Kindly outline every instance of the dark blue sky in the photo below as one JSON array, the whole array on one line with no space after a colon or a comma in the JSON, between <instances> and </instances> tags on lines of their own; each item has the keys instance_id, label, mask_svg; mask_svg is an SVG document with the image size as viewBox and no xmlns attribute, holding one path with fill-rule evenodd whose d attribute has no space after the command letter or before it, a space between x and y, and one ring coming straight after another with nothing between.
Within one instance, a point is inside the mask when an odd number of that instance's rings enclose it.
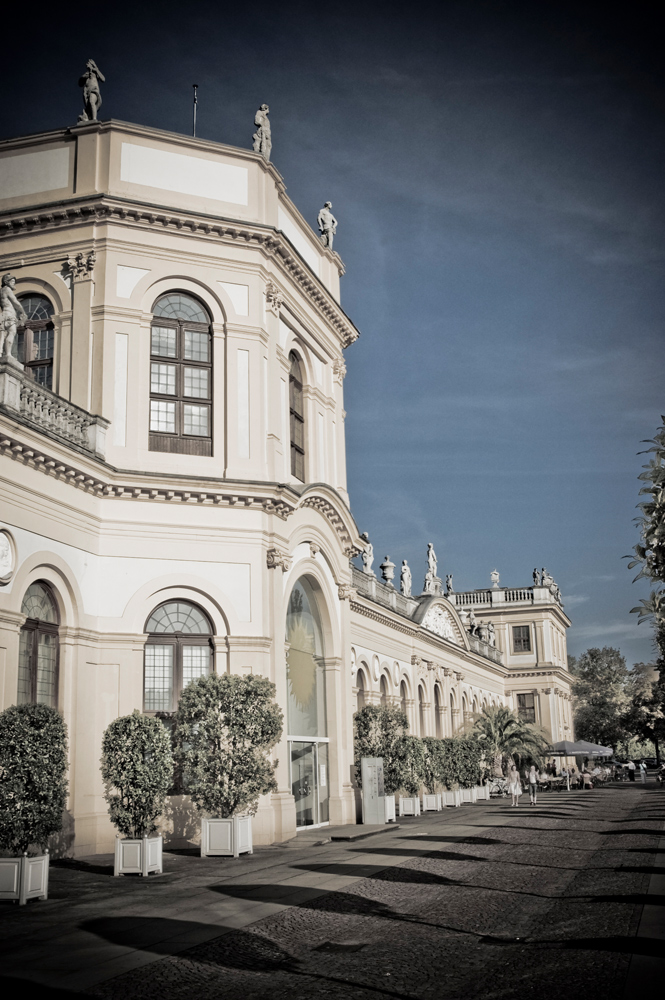
<instances>
[{"instance_id":1,"label":"dark blue sky","mask_svg":"<svg viewBox=\"0 0 665 1000\"><path fill-rule=\"evenodd\" d=\"M314 4L246 4L240 13L204 0L192 5L103 4L91 9L65 8L20 27L13 47L5 34L5 75L0 134L8 136L73 124L81 108L77 78L91 55L107 77L102 115L186 133L191 129L191 83L199 83L199 134L204 138L250 147L254 110L265 100L271 107L274 161L286 180L289 194L313 225L323 200L330 199L340 224L336 247L347 265L341 300L363 335L347 353L346 401L349 490L359 528L370 532L378 557L409 558L416 583L424 573L426 543L433 540L442 572L453 572L457 590L485 586L495 565L505 585L529 584L534 565L547 566L561 586L572 618L568 649L577 655L590 645L618 645L630 661L652 658L650 631L628 612L646 592L620 558L635 544L640 440L653 434L665 409L664 137L663 35L656 4L634 3L613 13L605 4L453 3L403 5L337 4L330 15Z\"/></svg>"}]
</instances>

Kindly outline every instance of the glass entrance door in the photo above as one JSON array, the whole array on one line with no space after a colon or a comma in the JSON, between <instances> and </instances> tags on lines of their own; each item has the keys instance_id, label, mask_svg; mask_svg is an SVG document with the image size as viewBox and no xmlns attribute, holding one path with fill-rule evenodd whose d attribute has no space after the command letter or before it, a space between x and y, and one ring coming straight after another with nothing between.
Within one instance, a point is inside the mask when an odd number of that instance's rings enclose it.
<instances>
[{"instance_id":1,"label":"glass entrance door","mask_svg":"<svg viewBox=\"0 0 665 1000\"><path fill-rule=\"evenodd\" d=\"M310 826L316 826L329 822L328 755L328 743L299 742L291 741L291 780L296 809L296 826L300 828Z\"/></svg>"}]
</instances>

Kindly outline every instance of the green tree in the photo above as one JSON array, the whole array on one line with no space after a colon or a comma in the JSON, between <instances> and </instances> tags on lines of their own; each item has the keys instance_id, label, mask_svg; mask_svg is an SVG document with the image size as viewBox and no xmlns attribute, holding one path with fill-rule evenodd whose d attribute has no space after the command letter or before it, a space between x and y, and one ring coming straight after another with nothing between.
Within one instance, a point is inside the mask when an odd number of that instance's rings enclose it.
<instances>
[{"instance_id":1,"label":"green tree","mask_svg":"<svg viewBox=\"0 0 665 1000\"><path fill-rule=\"evenodd\" d=\"M426 768L426 749L422 740L418 737L411 735L406 735L402 737L400 748L403 756L403 774L401 787L411 796L418 795L425 780Z\"/></svg>"},{"instance_id":2,"label":"green tree","mask_svg":"<svg viewBox=\"0 0 665 1000\"><path fill-rule=\"evenodd\" d=\"M639 565L640 570L635 580L644 578L660 585L665 584L665 416L661 416L662 423L654 438L645 441L652 446L640 454L652 454L651 458L638 478L645 484L640 490L640 495L647 498L638 504L641 513L637 520L640 530L640 541L634 548L635 557L629 564L629 569ZM654 624L656 642L659 647L661 674L665 668L665 602L665 589L659 586L649 597L640 601L640 606L631 609L632 613L638 613L640 621L649 620Z\"/></svg>"},{"instance_id":3,"label":"green tree","mask_svg":"<svg viewBox=\"0 0 665 1000\"><path fill-rule=\"evenodd\" d=\"M482 712L475 720L470 730L486 760L490 765L495 776L503 776L504 768L512 758L519 766L530 761L540 763L547 751L548 741L544 733L537 726L525 722L516 714L504 706L483 707Z\"/></svg>"},{"instance_id":4,"label":"green tree","mask_svg":"<svg viewBox=\"0 0 665 1000\"><path fill-rule=\"evenodd\" d=\"M383 759L384 773L384 786L386 794L393 794L403 787L406 774L406 748L403 741L408 732L408 721L406 715L398 708L393 706L387 707L372 705L367 705L354 714L354 753L356 781L361 787L361 761L363 757L379 757Z\"/></svg>"},{"instance_id":5,"label":"green tree","mask_svg":"<svg viewBox=\"0 0 665 1000\"><path fill-rule=\"evenodd\" d=\"M627 690L629 677L625 659L618 649L610 647L588 649L580 657L573 661L569 668L575 679L571 690L575 700L574 721L576 738L603 745L614 747L626 734L623 718L629 704Z\"/></svg>"},{"instance_id":6,"label":"green tree","mask_svg":"<svg viewBox=\"0 0 665 1000\"><path fill-rule=\"evenodd\" d=\"M102 740L101 772L111 821L125 838L141 838L156 832L156 822L164 808L166 798L173 779L173 763L170 736L160 719L134 711L131 715L117 718L107 727Z\"/></svg>"},{"instance_id":7,"label":"green tree","mask_svg":"<svg viewBox=\"0 0 665 1000\"><path fill-rule=\"evenodd\" d=\"M274 774L278 761L270 761L270 752L282 736L283 714L275 702L275 685L266 678L252 675L211 674L192 681L182 693L176 717L175 739L175 756L182 770L187 790L198 810L216 818L228 818L239 812L255 813L259 795L277 790Z\"/></svg>"},{"instance_id":8,"label":"green tree","mask_svg":"<svg viewBox=\"0 0 665 1000\"><path fill-rule=\"evenodd\" d=\"M629 673L626 691L629 700L627 709L622 718L623 728L632 738L643 741L649 741L653 744L656 756L660 761L660 746L665 737L665 715L663 711L663 692L657 664L636 663ZM637 752L621 748L622 755Z\"/></svg>"},{"instance_id":9,"label":"green tree","mask_svg":"<svg viewBox=\"0 0 665 1000\"><path fill-rule=\"evenodd\" d=\"M67 731L63 718L57 710L43 704L11 706L0 713L0 848L15 856L25 853L34 845L45 850L49 836L62 830L62 817L67 795Z\"/></svg>"}]
</instances>

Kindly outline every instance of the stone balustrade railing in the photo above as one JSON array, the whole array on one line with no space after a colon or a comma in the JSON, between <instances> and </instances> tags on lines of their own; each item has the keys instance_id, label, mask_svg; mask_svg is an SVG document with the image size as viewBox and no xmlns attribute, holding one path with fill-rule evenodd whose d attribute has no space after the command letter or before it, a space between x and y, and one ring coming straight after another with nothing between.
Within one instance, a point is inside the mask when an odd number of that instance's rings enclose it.
<instances>
[{"instance_id":1,"label":"stone balustrade railing","mask_svg":"<svg viewBox=\"0 0 665 1000\"><path fill-rule=\"evenodd\" d=\"M548 586L531 587L507 588L499 587L490 589L467 592L456 592L445 595L459 608L466 608L474 611L479 608L488 608L506 604L520 604L551 603L553 599L562 604L560 595L556 589Z\"/></svg>"},{"instance_id":2,"label":"stone balustrade railing","mask_svg":"<svg viewBox=\"0 0 665 1000\"><path fill-rule=\"evenodd\" d=\"M500 649L487 643L475 636L471 635L468 636L470 647L472 650L489 659L499 664L504 664L504 655Z\"/></svg>"},{"instance_id":3,"label":"stone balustrade railing","mask_svg":"<svg viewBox=\"0 0 665 1000\"><path fill-rule=\"evenodd\" d=\"M418 601L412 598L407 598L393 587L388 586L380 581L374 576L365 573L352 565L353 586L359 593L410 618L418 606Z\"/></svg>"},{"instance_id":4,"label":"stone balustrade railing","mask_svg":"<svg viewBox=\"0 0 665 1000\"><path fill-rule=\"evenodd\" d=\"M17 420L39 430L44 431L63 442L101 458L105 457L105 439L109 421L100 416L91 414L31 379L19 364L3 361L0 365L0 408Z\"/></svg>"}]
</instances>

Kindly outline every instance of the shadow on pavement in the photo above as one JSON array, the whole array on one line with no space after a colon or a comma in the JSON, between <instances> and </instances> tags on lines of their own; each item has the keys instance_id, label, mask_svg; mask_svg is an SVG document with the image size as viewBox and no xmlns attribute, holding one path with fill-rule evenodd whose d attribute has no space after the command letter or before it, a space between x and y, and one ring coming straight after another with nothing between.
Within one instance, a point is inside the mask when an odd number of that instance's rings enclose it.
<instances>
[{"instance_id":1,"label":"shadow on pavement","mask_svg":"<svg viewBox=\"0 0 665 1000\"><path fill-rule=\"evenodd\" d=\"M90 995L65 989L56 988L33 981L10 976L0 976L0 991L4 1000L25 1000L34 989L34 995L43 1000L94 1000Z\"/></svg>"}]
</instances>

